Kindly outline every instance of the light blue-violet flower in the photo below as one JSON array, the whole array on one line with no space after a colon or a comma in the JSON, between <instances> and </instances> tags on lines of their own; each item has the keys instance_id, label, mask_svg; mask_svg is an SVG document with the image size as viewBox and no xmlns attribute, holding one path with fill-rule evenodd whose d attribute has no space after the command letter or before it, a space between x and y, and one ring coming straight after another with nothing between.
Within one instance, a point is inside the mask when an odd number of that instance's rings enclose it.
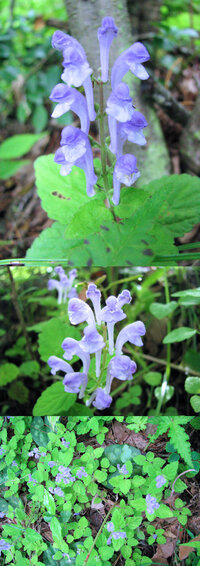
<instances>
[{"instance_id":1,"label":"light blue-violet flower","mask_svg":"<svg viewBox=\"0 0 200 566\"><path fill-rule=\"evenodd\" d=\"M115 205L118 205L120 200L120 187L122 183L127 186L131 186L140 176L140 173L137 168L136 163L136 157L131 154L125 154L117 159L114 169L113 174L113 195L112 200Z\"/></svg>"},{"instance_id":2,"label":"light blue-violet flower","mask_svg":"<svg viewBox=\"0 0 200 566\"><path fill-rule=\"evenodd\" d=\"M55 279L49 279L48 284L48 288L49 290L56 289L58 293L58 304L64 303L66 302L68 298L76 297L77 295L76 289L72 287L74 281L77 276L77 271L76 269L72 269L67 276L64 271L64 270L61 266L57 266L54 270L56 274L58 274L60 280L59 281Z\"/></svg>"},{"instance_id":3,"label":"light blue-violet flower","mask_svg":"<svg viewBox=\"0 0 200 566\"><path fill-rule=\"evenodd\" d=\"M149 494L147 494L146 499L147 513L151 515L152 514L153 514L155 510L159 508L160 506L155 497L154 497Z\"/></svg>"},{"instance_id":4,"label":"light blue-violet flower","mask_svg":"<svg viewBox=\"0 0 200 566\"><path fill-rule=\"evenodd\" d=\"M1 557L1 552L4 551L8 550L10 549L12 545L11 545L4 540L6 539L1 539L0 542L0 555Z\"/></svg>"},{"instance_id":5,"label":"light blue-violet flower","mask_svg":"<svg viewBox=\"0 0 200 566\"><path fill-rule=\"evenodd\" d=\"M71 110L79 116L81 127L81 131L71 126L65 127L61 135L61 145L55 154L55 162L61 165L60 174L64 176L70 174L74 165L85 171L87 196L91 197L95 195L94 185L98 182L94 171L92 151L88 137L89 129L89 121L95 119L96 115L94 107L93 85L91 77L92 70L88 62L84 48L76 39L58 30L53 34L52 43L53 47L61 51L63 55L63 60L62 64L64 68L61 78L64 83L58 83L53 89L50 95L50 99L57 103L51 116L56 118ZM142 131L147 125L145 117L133 107L128 85L122 80L125 74L130 71L141 80L146 80L149 76L143 64L150 57L146 47L140 42L136 42L122 52L116 60L111 71L111 83L112 91L108 98L105 110L108 116L108 121L110 136L110 150L117 158L113 176L113 185L114 189L112 200L115 206L119 205L120 197L120 183L130 187L141 175L136 166L136 158L132 155L123 155L123 147L126 140L141 145L145 145L146 141ZM119 32L112 17L105 16L97 33L100 48L101 80L93 78L93 82L98 82L102 93L102 83L108 82L109 66L109 55L111 43ZM105 142L100 135L102 162L106 151ZM100 118L104 121L103 94L101 93L102 108L100 104ZM82 86L85 91L85 96L75 89ZM125 160L119 161L120 157ZM104 130L102 121L102 132ZM104 187L107 193L108 188Z\"/></svg>"},{"instance_id":6,"label":"light blue-violet flower","mask_svg":"<svg viewBox=\"0 0 200 566\"><path fill-rule=\"evenodd\" d=\"M159 488L163 486L166 482L166 480L164 476L162 475L158 475L156 478L156 487Z\"/></svg>"},{"instance_id":7,"label":"light blue-violet flower","mask_svg":"<svg viewBox=\"0 0 200 566\"><path fill-rule=\"evenodd\" d=\"M107 82L108 78L109 60L109 53L111 44L113 40L118 34L118 29L115 25L113 18L109 17L105 17L102 21L101 27L98 28L97 35L99 43L100 49L101 76L102 82Z\"/></svg>"},{"instance_id":8,"label":"light blue-violet flower","mask_svg":"<svg viewBox=\"0 0 200 566\"><path fill-rule=\"evenodd\" d=\"M112 402L111 387L114 378L123 381L131 381L137 368L136 363L128 356L123 354L122 347L127 342L139 346L143 345L141 338L145 333L145 327L142 321L138 321L127 325L121 330L115 341L114 332L114 328L117 323L125 319L126 315L123 310L124 306L131 302L131 296L129 291L125 289L116 297L112 295L107 298L105 306L101 307L101 294L94 283L88 285L86 296L91 302L94 312L90 306L84 301L78 298L69 299L68 308L69 319L72 325L76 325L85 322L86 326L83 330L83 337L79 340L69 337L64 339L62 346L64 351L62 359L52 355L48 361L53 376L59 371L65 372L65 376L63 380L64 390L69 393L79 393L79 399L85 397L86 406L92 405L100 411L109 408ZM90 395L88 398L87 389L88 379L90 379L91 361L93 355L95 355L95 377L92 373L92 389L90 384ZM78 356L83 367L78 371L74 372L72 365L63 360L72 360L74 356Z\"/></svg>"}]
</instances>

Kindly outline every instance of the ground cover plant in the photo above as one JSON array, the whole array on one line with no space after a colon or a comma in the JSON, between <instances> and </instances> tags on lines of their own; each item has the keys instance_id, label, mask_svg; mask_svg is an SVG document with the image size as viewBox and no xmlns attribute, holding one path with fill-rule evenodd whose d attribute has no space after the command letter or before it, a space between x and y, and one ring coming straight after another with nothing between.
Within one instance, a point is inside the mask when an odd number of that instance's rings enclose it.
<instances>
[{"instance_id":1,"label":"ground cover plant","mask_svg":"<svg viewBox=\"0 0 200 566\"><path fill-rule=\"evenodd\" d=\"M8 113L4 112L4 125L17 114L18 123L24 123L23 135L19 132L17 124L9 140L2 141L0 149L0 166L2 177L7 182L3 204L3 255L23 256L33 239L34 243L27 252L27 258L52 258L52 254L65 258L76 266L90 263L106 265L151 264L175 264L181 260L198 258L198 240L199 197L198 154L195 147L188 158L185 147L181 160L176 160L177 142L183 130L182 117L185 126L191 117L189 108L194 109L197 93L195 89L199 50L198 33L199 10L196 2L191 3L189 13L185 2L184 22L177 19L177 5L164 2L156 22L149 21L150 30L142 43L139 32L136 40L123 38L124 29L107 14L94 25L99 28L94 42L99 42L100 54L93 70L89 58L92 49L88 47L88 62L81 42L69 31L74 22L69 9L68 22L64 21L66 10L61 4L57 5L54 19L49 18L48 8L41 5L42 14L37 14L36 0L28 21L21 5L11 10L11 24L9 29L6 5L3 14L3 29L5 36L2 41L3 77L2 97L4 106L9 101ZM50 128L50 138L43 136L43 144L23 159L16 159L25 155L16 152L20 136L30 135L30 123L37 133ZM152 107L162 110L159 115L165 132L166 128L171 156L171 167L156 114ZM37 191L42 202L43 212L35 193L31 160L40 153L45 153L35 163ZM159 79L160 94L153 91L151 103L148 98L155 75L152 69L157 66L156 75ZM120 40L125 47L108 70L109 51L119 50ZM173 125L163 113L163 98L166 102L165 109L173 107ZM53 30L57 20L60 24L60 31L54 31L51 49L50 45L51 25ZM93 84L99 91L99 100L93 106ZM191 145L196 143L199 133L195 130L190 132ZM19 181L17 176L22 166L28 168ZM13 224L13 213L16 218L21 237ZM24 212L19 219L17 210L19 202ZM15 79L11 91L7 89L12 75ZM80 71L74 73L73 63L75 59ZM29 218L35 209L38 222ZM13 188L11 175L16 178L17 188ZM160 138L155 140L152 131L154 127ZM20 40L22 32L26 36L23 45ZM16 52L19 52L20 65L16 61ZM190 27L185 23L191 13ZM64 59L62 64L59 50L63 52ZM179 87L185 80L183 93ZM69 148L73 137L73 153ZM14 190L14 206L10 201ZM184 58L178 53L184 48ZM142 85L140 92L138 84L141 79ZM50 113L53 118L48 125ZM190 245L191 238L197 242ZM189 87L189 102L186 91ZM174 95L168 94L171 87ZM40 238L34 237L41 231ZM192 230L191 236L185 234ZM128 138L129 148L125 143Z\"/></svg>"},{"instance_id":2,"label":"ground cover plant","mask_svg":"<svg viewBox=\"0 0 200 566\"><path fill-rule=\"evenodd\" d=\"M0 467L1 471L0 514L0 538L1 564L63 566L69 564L92 566L96 564L130 566L145 566L149 564L162 564L196 566L199 560L200 546L198 534L199 514L198 508L199 494L199 474L200 460L198 430L200 418L186 417L66 417L8 417L0 417Z\"/></svg>"},{"instance_id":3,"label":"ground cover plant","mask_svg":"<svg viewBox=\"0 0 200 566\"><path fill-rule=\"evenodd\" d=\"M200 289L198 268L118 268L106 270L93 268L76 270L57 266L37 268L18 267L4 268L1 272L1 363L0 367L1 413L42 415L57 414L63 415L100 414L126 415L134 410L134 414L194 414L200 411L200 384L199 317Z\"/></svg>"}]
</instances>

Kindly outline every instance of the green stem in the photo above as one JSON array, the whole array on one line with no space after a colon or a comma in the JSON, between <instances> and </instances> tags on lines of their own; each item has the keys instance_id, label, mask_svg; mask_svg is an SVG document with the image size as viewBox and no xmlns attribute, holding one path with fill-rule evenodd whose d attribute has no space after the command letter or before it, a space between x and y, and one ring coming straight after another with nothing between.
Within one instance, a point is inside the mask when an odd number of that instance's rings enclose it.
<instances>
[{"instance_id":1,"label":"green stem","mask_svg":"<svg viewBox=\"0 0 200 566\"><path fill-rule=\"evenodd\" d=\"M171 344L167 342L166 359L166 369L161 387L161 393L162 391L162 387L165 392L165 390L167 385L168 385L170 377L171 369ZM167 268L165 268L164 278L165 286L165 297L167 306L170 302L170 298L168 281L167 276ZM156 410L156 415L159 415L163 402L164 397L165 393L164 394L164 395L160 394L160 400L159 398ZM167 334L169 334L171 330L171 315L168 315L167 326Z\"/></svg>"},{"instance_id":2,"label":"green stem","mask_svg":"<svg viewBox=\"0 0 200 566\"><path fill-rule=\"evenodd\" d=\"M114 218L115 220L115 216L114 212L113 207L111 204L109 194L109 186L107 174L107 158L105 142L104 121L104 106L103 87L103 83L100 82L99 85L99 131L100 135L101 155L102 175L104 184L104 188L106 195L108 203L109 208L110 208Z\"/></svg>"},{"instance_id":3,"label":"green stem","mask_svg":"<svg viewBox=\"0 0 200 566\"><path fill-rule=\"evenodd\" d=\"M108 512L95 538L87 556L84 562L84 566L86 565L89 558L93 549L95 546L96 542L102 531L107 521L107 520L113 509L118 503L117 500L112 507Z\"/></svg>"}]
</instances>

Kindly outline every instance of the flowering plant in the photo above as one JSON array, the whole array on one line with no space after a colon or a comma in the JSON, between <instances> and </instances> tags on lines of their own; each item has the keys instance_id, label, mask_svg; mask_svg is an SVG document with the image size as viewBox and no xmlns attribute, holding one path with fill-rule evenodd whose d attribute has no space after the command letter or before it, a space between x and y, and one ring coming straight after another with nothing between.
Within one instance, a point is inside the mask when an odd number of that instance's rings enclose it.
<instances>
[{"instance_id":1,"label":"flowering plant","mask_svg":"<svg viewBox=\"0 0 200 566\"><path fill-rule=\"evenodd\" d=\"M100 48L100 70L98 75L94 76L83 47L75 38L58 30L53 34L52 45L61 52L63 70L60 82L53 87L50 98L55 105L52 114L53 120L72 110L80 119L80 129L71 123L63 128L59 146L54 154L37 158L35 166L38 191L43 206L50 217L56 222L42 233L27 253L27 259L46 258L52 259L52 248L60 259L68 259L69 265L133 265L161 265L164 258L173 256L173 265L180 253L175 256L174 238L192 229L199 218L200 203L199 178L185 174L181 175L161 176L167 174L169 169L161 166L161 171L152 166L153 147L149 150L143 131L147 126L147 119L132 103L132 95L124 79L127 72L141 81L148 79L148 72L143 64L149 60L149 54L145 46L140 42L135 42L118 56L110 72L109 67L109 55L112 42L116 41L118 29L110 16L103 18L97 34ZM147 155L146 173L138 170L134 144L148 148L141 155L141 164ZM97 140L89 134L91 121L99 121L99 136ZM99 89L99 103L94 103L93 85ZM105 102L105 84L111 87L111 92ZM106 137L104 118L108 119L109 138ZM100 153L100 157L93 157L93 149ZM124 145L128 140L129 148ZM137 180L137 186L133 187Z\"/></svg>"},{"instance_id":2,"label":"flowering plant","mask_svg":"<svg viewBox=\"0 0 200 566\"><path fill-rule=\"evenodd\" d=\"M110 407L112 400L110 393L113 379L116 378L123 381L132 379L137 367L135 362L128 356L123 354L122 350L124 343L129 342L137 346L142 346L143 344L141 337L146 333L144 323L140 321L129 324L122 329L119 333L115 343L114 342L114 327L116 323L127 317L123 310L124 305L131 302L131 296L129 290L124 290L117 298L114 296L109 296L106 301L106 306L101 309L101 293L95 284L90 283L86 294L87 298L92 302L94 313L90 306L82 300L76 297L69 300L68 308L68 312L70 323L76 325L86 321L87 325L83 331L84 336L79 341L73 338L67 338L63 341L62 346L64 352L63 356L64 360L53 355L47 360L53 375L60 371L65 373L63 383L65 392L70 393L79 393L79 398L85 400L87 406L92 404L99 410L105 409ZM82 362L82 371L74 371L73 367L65 360L72 360L73 356L78 356ZM95 353L95 377L94 372L90 374L91 355Z\"/></svg>"}]
</instances>

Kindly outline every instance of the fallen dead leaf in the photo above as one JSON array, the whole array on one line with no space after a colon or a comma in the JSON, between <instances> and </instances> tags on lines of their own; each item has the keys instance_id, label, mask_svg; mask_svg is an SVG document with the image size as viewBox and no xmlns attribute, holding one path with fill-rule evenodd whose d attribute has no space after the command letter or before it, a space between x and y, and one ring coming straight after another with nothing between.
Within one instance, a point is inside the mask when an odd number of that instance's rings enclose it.
<instances>
[{"instance_id":1,"label":"fallen dead leaf","mask_svg":"<svg viewBox=\"0 0 200 566\"><path fill-rule=\"evenodd\" d=\"M195 550L195 548L191 546L180 546L179 552L179 556L180 560L185 560L183 559L187 558L190 553L191 552ZM193 538L192 540L195 541L200 541L200 533L199 535Z\"/></svg>"}]
</instances>

